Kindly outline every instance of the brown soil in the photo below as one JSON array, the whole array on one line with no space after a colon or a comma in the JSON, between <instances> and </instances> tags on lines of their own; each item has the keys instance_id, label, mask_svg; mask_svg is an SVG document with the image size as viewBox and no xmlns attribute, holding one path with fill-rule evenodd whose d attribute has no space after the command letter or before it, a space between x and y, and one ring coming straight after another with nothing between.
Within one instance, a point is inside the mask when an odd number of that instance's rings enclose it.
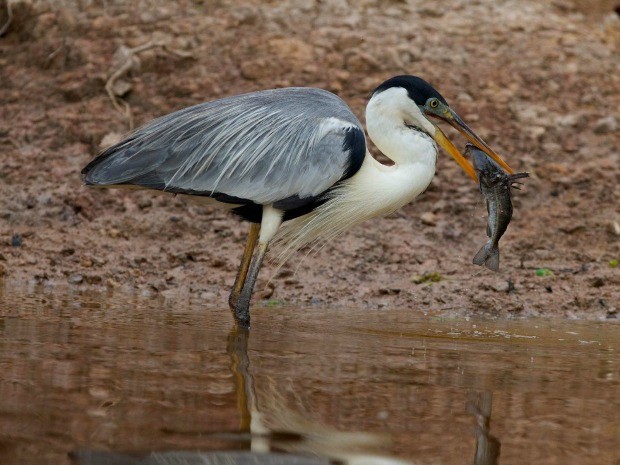
<instances>
[{"instance_id":1,"label":"brown soil","mask_svg":"<svg viewBox=\"0 0 620 465\"><path fill-rule=\"evenodd\" d=\"M113 55L120 46L136 47L154 39L193 56L187 59L157 47L140 54L141 65L123 79L136 124L191 104L241 92L288 85L321 87L342 95L362 120L367 93L389 76L405 73L421 75L436 86L460 115L518 170L531 172L523 191L515 194L515 216L502 242L502 267L498 274L471 265L471 258L485 241L485 208L479 192L445 153L440 156L437 176L426 193L392 217L369 221L303 261L295 274L300 253L268 285L269 267L263 271L256 298L296 305L360 306L440 310L460 315L477 313L615 318L620 302L620 268L611 266L620 256L620 184L618 113L620 106L620 19L614 11L615 2L468 1L436 2L367 0L356 2L343 0L263 2L255 1L135 1L55 3L13 0L14 19L0 42L0 272L7 286L41 285L136 289L169 297L198 296L208 305L225 305L248 226L223 211L148 192L88 190L82 186L79 171L114 135L128 131L127 119L113 107L103 87L114 66ZM438 273L439 282L413 282L426 273ZM540 268L549 268L553 276L536 276ZM6 21L3 1L0 25ZM450 132L459 146L465 142Z\"/></svg>"}]
</instances>

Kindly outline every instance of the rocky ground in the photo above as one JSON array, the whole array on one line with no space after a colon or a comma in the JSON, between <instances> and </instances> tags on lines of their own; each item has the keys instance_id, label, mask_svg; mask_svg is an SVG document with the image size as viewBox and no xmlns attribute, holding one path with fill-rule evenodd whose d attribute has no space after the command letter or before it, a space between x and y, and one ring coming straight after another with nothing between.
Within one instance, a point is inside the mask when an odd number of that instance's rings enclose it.
<instances>
[{"instance_id":1,"label":"rocky ground","mask_svg":"<svg viewBox=\"0 0 620 465\"><path fill-rule=\"evenodd\" d=\"M121 110L127 102L136 125L184 106L245 91L293 85L322 87L341 95L363 121L366 94L387 77L404 73L420 75L435 85L458 113L518 171L528 171L531 177L515 196L515 216L502 242L502 271L494 273L470 264L474 254L485 241L485 207L478 190L445 153L440 156L437 176L426 193L396 214L368 222L299 263L300 253L268 283L271 268L265 267L256 297L271 304L387 307L454 314L535 315L616 319L620 303L620 205L619 126L620 90L620 18L615 1L529 1L459 0L444 2L365 0L216 1L110 0L104 3L81 0L58 2L12 0L12 21L0 40L0 274L5 286L47 285L98 288L204 300L205 305L225 306L248 227L229 214L172 197L145 192L88 190L82 186L79 171L101 148L129 130L129 118L114 107L104 87L109 76L123 64L122 50L151 43L112 88ZM6 1L0 1L0 25L6 22ZM449 131L459 147L465 141Z\"/></svg>"}]
</instances>

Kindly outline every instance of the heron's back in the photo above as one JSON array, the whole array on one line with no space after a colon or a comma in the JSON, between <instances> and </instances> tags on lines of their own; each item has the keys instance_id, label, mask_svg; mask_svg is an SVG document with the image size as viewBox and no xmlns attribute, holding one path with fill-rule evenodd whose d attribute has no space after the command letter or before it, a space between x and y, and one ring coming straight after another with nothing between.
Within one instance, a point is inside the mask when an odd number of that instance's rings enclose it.
<instances>
[{"instance_id":1,"label":"heron's back","mask_svg":"<svg viewBox=\"0 0 620 465\"><path fill-rule=\"evenodd\" d=\"M342 179L351 176L361 165L366 151L365 140L360 123L347 105L337 96L324 90L311 88L286 88L249 93L204 103L163 116L145 125L119 143L107 149L82 170L86 185L130 185L196 195L219 196L225 200L264 204L291 199L297 201L316 197Z\"/></svg>"}]
</instances>

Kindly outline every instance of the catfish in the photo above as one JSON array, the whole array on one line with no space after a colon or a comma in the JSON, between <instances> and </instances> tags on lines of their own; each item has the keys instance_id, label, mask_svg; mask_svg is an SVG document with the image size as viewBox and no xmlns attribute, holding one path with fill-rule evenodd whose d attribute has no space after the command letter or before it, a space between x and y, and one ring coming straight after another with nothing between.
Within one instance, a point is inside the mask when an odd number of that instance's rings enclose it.
<instances>
[{"instance_id":1,"label":"catfish","mask_svg":"<svg viewBox=\"0 0 620 465\"><path fill-rule=\"evenodd\" d=\"M479 179L479 188L486 201L488 215L487 234L489 240L478 252L473 259L473 264L484 266L494 271L499 271L499 240L505 232L511 220L513 211L511 196L511 188L520 189L515 184L518 179L529 177L528 173L524 172L512 174L506 173L497 163L476 147L468 143L465 151L471 153L473 164Z\"/></svg>"}]
</instances>

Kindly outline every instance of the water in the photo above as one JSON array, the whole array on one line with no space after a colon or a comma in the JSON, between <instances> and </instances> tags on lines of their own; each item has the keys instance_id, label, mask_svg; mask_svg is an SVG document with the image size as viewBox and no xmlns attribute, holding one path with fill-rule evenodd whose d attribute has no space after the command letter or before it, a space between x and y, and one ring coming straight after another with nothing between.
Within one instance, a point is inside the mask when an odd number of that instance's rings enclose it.
<instances>
[{"instance_id":1,"label":"water","mask_svg":"<svg viewBox=\"0 0 620 465\"><path fill-rule=\"evenodd\" d=\"M3 288L0 295L0 464L169 464L218 463L313 464L340 463L363 464L620 464L620 325L611 322L447 320L412 311L275 308L254 308L251 334L231 331L231 318L227 309L121 295Z\"/></svg>"}]
</instances>

